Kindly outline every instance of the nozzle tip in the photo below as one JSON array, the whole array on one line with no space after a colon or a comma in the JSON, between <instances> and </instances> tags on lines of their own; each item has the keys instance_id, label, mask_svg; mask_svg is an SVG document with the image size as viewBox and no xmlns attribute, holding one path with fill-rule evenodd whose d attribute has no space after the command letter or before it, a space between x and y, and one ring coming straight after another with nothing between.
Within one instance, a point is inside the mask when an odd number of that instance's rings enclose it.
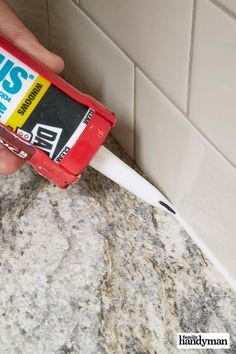
<instances>
[{"instance_id":1,"label":"nozzle tip","mask_svg":"<svg viewBox=\"0 0 236 354\"><path fill-rule=\"evenodd\" d=\"M162 201L159 201L159 205L160 204L165 207L168 211L174 214L176 214L176 213L169 205Z\"/></svg>"}]
</instances>

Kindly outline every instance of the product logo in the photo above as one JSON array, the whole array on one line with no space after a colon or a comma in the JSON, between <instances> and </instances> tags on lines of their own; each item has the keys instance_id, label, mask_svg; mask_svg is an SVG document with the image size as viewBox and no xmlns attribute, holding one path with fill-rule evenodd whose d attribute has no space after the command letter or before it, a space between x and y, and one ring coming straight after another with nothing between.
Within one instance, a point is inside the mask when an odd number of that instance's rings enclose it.
<instances>
[{"instance_id":1,"label":"product logo","mask_svg":"<svg viewBox=\"0 0 236 354\"><path fill-rule=\"evenodd\" d=\"M31 143L47 153L48 154L50 158L52 158L56 148L62 132L62 129L60 128L50 126L41 124L36 124L32 131L31 132L33 136Z\"/></svg>"},{"instance_id":2,"label":"product logo","mask_svg":"<svg viewBox=\"0 0 236 354\"><path fill-rule=\"evenodd\" d=\"M34 79L34 75L32 74L28 74L28 72L22 67L21 67L13 62L13 60L8 59L2 54L0 54L0 82L3 89L3 90L9 94L13 94L14 95L18 93L21 89L22 87L23 81L27 80L28 78L32 80Z\"/></svg>"}]
</instances>

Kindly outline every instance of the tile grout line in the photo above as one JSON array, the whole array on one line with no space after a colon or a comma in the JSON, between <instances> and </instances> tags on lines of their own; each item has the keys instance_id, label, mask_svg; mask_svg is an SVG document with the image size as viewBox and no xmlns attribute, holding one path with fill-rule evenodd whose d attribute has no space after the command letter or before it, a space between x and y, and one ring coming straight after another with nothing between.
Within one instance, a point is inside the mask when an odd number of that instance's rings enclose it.
<instances>
[{"instance_id":1,"label":"tile grout line","mask_svg":"<svg viewBox=\"0 0 236 354\"><path fill-rule=\"evenodd\" d=\"M75 4L75 5L81 9L80 2L80 0L79 1L79 3L78 3L74 0L71 1Z\"/></svg>"},{"instance_id":2,"label":"tile grout line","mask_svg":"<svg viewBox=\"0 0 236 354\"><path fill-rule=\"evenodd\" d=\"M196 130L206 141L211 147L213 147L218 154L236 171L236 167L215 145L196 124L189 120L185 113L177 104L173 102L171 98L150 78L148 74L145 73L142 68L138 65L136 61L129 56L123 49L119 47L118 43L109 35L108 35L101 25L101 28L91 16L80 6L73 1L75 0L70 0L93 24L119 49L135 66L137 71L138 68L143 74L157 90L159 90L162 95L167 99L169 103L173 105L177 111L181 113L183 116ZM214 0L207 0L210 1L216 1Z\"/></svg>"},{"instance_id":3,"label":"tile grout line","mask_svg":"<svg viewBox=\"0 0 236 354\"><path fill-rule=\"evenodd\" d=\"M193 60L194 42L195 31L196 17L196 4L197 0L193 0L192 20L191 36L190 43L189 63L188 71L188 75L187 92L187 100L186 115L189 120L190 104L191 94L192 78Z\"/></svg>"},{"instance_id":4,"label":"tile grout line","mask_svg":"<svg viewBox=\"0 0 236 354\"><path fill-rule=\"evenodd\" d=\"M133 84L134 82L133 99L133 158L136 162L136 93L137 85L136 87L137 79L137 68L135 62L133 67L134 71L134 77Z\"/></svg>"},{"instance_id":5,"label":"tile grout line","mask_svg":"<svg viewBox=\"0 0 236 354\"><path fill-rule=\"evenodd\" d=\"M217 1L218 0L207 0L219 9L221 10L229 16L234 20L236 20L236 14L225 6Z\"/></svg>"},{"instance_id":6,"label":"tile grout line","mask_svg":"<svg viewBox=\"0 0 236 354\"><path fill-rule=\"evenodd\" d=\"M49 50L51 50L51 40L50 25L50 21L49 6L49 1L51 0L46 0L47 8L47 18L48 32L47 30L48 34L48 42Z\"/></svg>"}]
</instances>

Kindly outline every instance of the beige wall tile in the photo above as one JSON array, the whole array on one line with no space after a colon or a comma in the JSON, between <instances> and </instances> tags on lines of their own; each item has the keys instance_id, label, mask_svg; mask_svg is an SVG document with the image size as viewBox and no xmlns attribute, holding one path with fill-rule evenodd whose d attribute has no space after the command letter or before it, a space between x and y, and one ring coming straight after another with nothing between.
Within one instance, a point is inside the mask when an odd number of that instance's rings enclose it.
<instances>
[{"instance_id":1,"label":"beige wall tile","mask_svg":"<svg viewBox=\"0 0 236 354\"><path fill-rule=\"evenodd\" d=\"M48 19L47 6L47 0L7 0L7 1L20 18L25 24L36 36L46 47L49 47Z\"/></svg>"},{"instance_id":2,"label":"beige wall tile","mask_svg":"<svg viewBox=\"0 0 236 354\"><path fill-rule=\"evenodd\" d=\"M194 41L193 64L190 107L190 118L224 155L236 166L236 21L210 2L205 0L202 0L197 3L195 36Z\"/></svg>"},{"instance_id":3,"label":"beige wall tile","mask_svg":"<svg viewBox=\"0 0 236 354\"><path fill-rule=\"evenodd\" d=\"M144 0L113 0L81 0L80 5L115 41L128 55L132 57L146 74L184 110L186 106L189 54L192 19L192 12L193 0Z\"/></svg>"},{"instance_id":4,"label":"beige wall tile","mask_svg":"<svg viewBox=\"0 0 236 354\"><path fill-rule=\"evenodd\" d=\"M136 87L136 160L145 172L162 190L173 202L180 204L184 194L191 190L193 184L204 154L204 150L202 143L190 127L192 127L188 121L146 77L140 70L137 69Z\"/></svg>"},{"instance_id":5,"label":"beige wall tile","mask_svg":"<svg viewBox=\"0 0 236 354\"><path fill-rule=\"evenodd\" d=\"M58 0L57 1L49 0L50 18L50 28L52 49L63 57L66 64L64 74L67 79L73 84L83 91L90 94L113 110L117 114L118 120L117 126L114 130L114 134L125 149L132 155L133 151L133 106L134 84L134 65L106 35L71 1Z\"/></svg>"},{"instance_id":6,"label":"beige wall tile","mask_svg":"<svg viewBox=\"0 0 236 354\"><path fill-rule=\"evenodd\" d=\"M186 195L180 206L179 211L206 244L219 261L232 277L236 280L235 254L236 250L236 220L235 216L236 194L236 170L219 154L212 148L206 148L205 153L199 173L195 181L195 183L190 193Z\"/></svg>"},{"instance_id":7,"label":"beige wall tile","mask_svg":"<svg viewBox=\"0 0 236 354\"><path fill-rule=\"evenodd\" d=\"M146 77L138 69L137 73L136 102L136 124L137 128L136 145L136 160L156 186L158 186L176 206L187 221L220 262L236 280L236 272L234 258L236 250L236 219L234 213L236 202L236 170L204 139L184 116L180 113L176 109Z\"/></svg>"}]
</instances>

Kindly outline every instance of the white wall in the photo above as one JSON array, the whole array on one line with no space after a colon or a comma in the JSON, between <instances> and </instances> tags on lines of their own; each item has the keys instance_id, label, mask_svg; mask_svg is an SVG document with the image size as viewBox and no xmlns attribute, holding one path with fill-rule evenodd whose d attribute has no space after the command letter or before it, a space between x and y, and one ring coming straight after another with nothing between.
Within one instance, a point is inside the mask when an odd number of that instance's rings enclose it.
<instances>
[{"instance_id":1,"label":"white wall","mask_svg":"<svg viewBox=\"0 0 236 354\"><path fill-rule=\"evenodd\" d=\"M119 122L113 133L121 144L137 162L152 182L159 187L176 206L230 275L236 280L235 254L236 250L236 95L236 0L76 0L48 0L50 44L53 50L65 58L66 66L64 76L78 87L96 97L116 112ZM30 10L27 1L11 0L17 6L20 13L25 6L29 9L28 19L33 9L41 12L47 1L33 0ZM40 37L46 30L48 24L42 24L46 17L46 11L41 24L34 26L34 20L28 21Z\"/></svg>"}]
</instances>

